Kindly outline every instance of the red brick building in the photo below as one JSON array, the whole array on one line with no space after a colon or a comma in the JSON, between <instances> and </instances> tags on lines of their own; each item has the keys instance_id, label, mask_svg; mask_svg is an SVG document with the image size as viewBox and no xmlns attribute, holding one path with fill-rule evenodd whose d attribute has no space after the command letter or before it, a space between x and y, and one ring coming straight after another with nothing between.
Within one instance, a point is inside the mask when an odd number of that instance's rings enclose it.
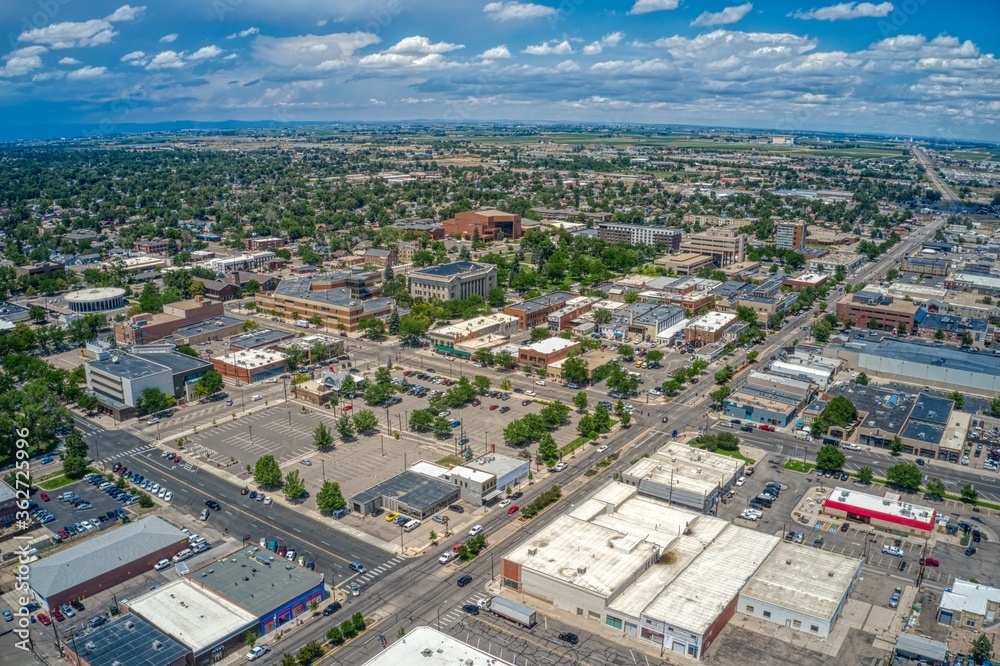
<instances>
[{"instance_id":1,"label":"red brick building","mask_svg":"<svg viewBox=\"0 0 1000 666\"><path fill-rule=\"evenodd\" d=\"M469 211L457 213L453 219L443 221L445 235L459 235L465 239L471 239L475 236L484 241L492 241L501 238L520 238L522 234L520 215L491 210Z\"/></svg>"}]
</instances>

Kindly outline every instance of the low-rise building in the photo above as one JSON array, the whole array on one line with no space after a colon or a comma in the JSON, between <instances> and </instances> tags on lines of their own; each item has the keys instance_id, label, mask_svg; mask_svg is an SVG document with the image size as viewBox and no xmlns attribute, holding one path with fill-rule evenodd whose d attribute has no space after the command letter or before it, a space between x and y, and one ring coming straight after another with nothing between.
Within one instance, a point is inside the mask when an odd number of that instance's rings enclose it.
<instances>
[{"instance_id":1,"label":"low-rise building","mask_svg":"<svg viewBox=\"0 0 1000 666\"><path fill-rule=\"evenodd\" d=\"M547 324L548 315L562 308L570 301L576 297L573 293L561 291L555 291L544 295L506 306L503 313L517 317L521 328L527 330Z\"/></svg>"},{"instance_id":2,"label":"low-rise building","mask_svg":"<svg viewBox=\"0 0 1000 666\"><path fill-rule=\"evenodd\" d=\"M690 344L700 346L712 344L722 340L726 330L738 320L736 314L719 312L709 312L690 321L685 331L685 340Z\"/></svg>"},{"instance_id":3,"label":"low-rise building","mask_svg":"<svg viewBox=\"0 0 1000 666\"><path fill-rule=\"evenodd\" d=\"M279 329L259 328L242 333L230 338L229 347L231 351L247 351L253 349L279 349L279 343L295 338L295 333Z\"/></svg>"},{"instance_id":4,"label":"low-rise building","mask_svg":"<svg viewBox=\"0 0 1000 666\"><path fill-rule=\"evenodd\" d=\"M11 486L0 478L0 529L6 529L16 521L18 510L19 512L18 499L18 494Z\"/></svg>"},{"instance_id":5,"label":"low-rise building","mask_svg":"<svg viewBox=\"0 0 1000 666\"><path fill-rule=\"evenodd\" d=\"M442 240L445 236L445 231L443 225L438 221L431 219L419 219L415 220L403 220L393 223L393 226L402 230L417 233L426 233L434 240ZM407 262L410 260L401 258L401 261Z\"/></svg>"},{"instance_id":6,"label":"low-rise building","mask_svg":"<svg viewBox=\"0 0 1000 666\"><path fill-rule=\"evenodd\" d=\"M228 315L183 325L179 327L170 335L163 339L163 344L169 343L179 346L192 346L214 340L218 341L236 335L242 334L245 321Z\"/></svg>"},{"instance_id":7,"label":"low-rise building","mask_svg":"<svg viewBox=\"0 0 1000 666\"><path fill-rule=\"evenodd\" d=\"M134 242L134 250L148 254L163 254L167 252L170 243L164 239L152 239L150 240L142 240Z\"/></svg>"},{"instance_id":8,"label":"low-rise building","mask_svg":"<svg viewBox=\"0 0 1000 666\"><path fill-rule=\"evenodd\" d=\"M220 302L210 301L201 296L195 298L164 305L162 313L153 314L143 313L134 315L125 321L114 323L115 340L120 344L140 345L156 342L171 335L183 326L224 316L224 305Z\"/></svg>"},{"instance_id":9,"label":"low-rise building","mask_svg":"<svg viewBox=\"0 0 1000 666\"><path fill-rule=\"evenodd\" d=\"M249 384L282 374L287 369L285 354L279 351L261 348L253 348L240 351L236 351L212 358L212 364L214 369L225 377L233 378Z\"/></svg>"},{"instance_id":10,"label":"low-rise building","mask_svg":"<svg viewBox=\"0 0 1000 666\"><path fill-rule=\"evenodd\" d=\"M465 239L477 239L488 242L497 240L521 238L522 232L522 217L518 214L507 213L492 209L460 212L451 219L443 221L444 233L448 235L458 235Z\"/></svg>"},{"instance_id":11,"label":"low-rise building","mask_svg":"<svg viewBox=\"0 0 1000 666\"><path fill-rule=\"evenodd\" d=\"M352 496L349 502L353 512L365 516L370 515L376 509L399 513L421 520L426 519L460 498L460 490L456 485L444 480L409 469Z\"/></svg>"},{"instance_id":12,"label":"low-rise building","mask_svg":"<svg viewBox=\"0 0 1000 666\"><path fill-rule=\"evenodd\" d=\"M922 338L934 340L940 340L956 344L965 345L966 333L973 346L977 342L982 343L989 327L989 322L984 319L969 318L939 313L934 313L921 309L914 318L917 325L917 335Z\"/></svg>"},{"instance_id":13,"label":"low-rise building","mask_svg":"<svg viewBox=\"0 0 1000 666\"><path fill-rule=\"evenodd\" d=\"M216 258L209 260L206 265L212 270L221 273L229 273L235 271L243 271L258 270L264 268L269 268L276 258L275 252L270 251L261 251L242 254L236 256Z\"/></svg>"},{"instance_id":14,"label":"low-rise building","mask_svg":"<svg viewBox=\"0 0 1000 666\"><path fill-rule=\"evenodd\" d=\"M244 246L247 251L252 252L259 252L284 247L285 243L284 239L277 237L253 237L244 239Z\"/></svg>"},{"instance_id":15,"label":"low-rise building","mask_svg":"<svg viewBox=\"0 0 1000 666\"><path fill-rule=\"evenodd\" d=\"M530 470L530 461L520 458L516 458L492 452L481 457L470 459L465 465L466 467L493 475L496 479L496 488L504 494L508 488L515 490L522 484L527 483Z\"/></svg>"},{"instance_id":16,"label":"low-rise building","mask_svg":"<svg viewBox=\"0 0 1000 666\"><path fill-rule=\"evenodd\" d=\"M685 310L678 306L653 302L636 301L614 311L608 322L598 325L598 331L601 336L612 339L633 339L637 341L649 342L656 341L660 334L684 320Z\"/></svg>"},{"instance_id":17,"label":"low-rise building","mask_svg":"<svg viewBox=\"0 0 1000 666\"><path fill-rule=\"evenodd\" d=\"M591 381L596 370L610 363L621 361L621 356L614 351L597 348L599 349L589 350L580 355L579 358L586 363L587 369L587 382ZM550 377L554 379L562 379L562 375L563 367L570 358L566 358L559 361L549 364L546 369Z\"/></svg>"},{"instance_id":18,"label":"low-rise building","mask_svg":"<svg viewBox=\"0 0 1000 666\"><path fill-rule=\"evenodd\" d=\"M682 506L703 513L712 509L742 475L745 466L742 460L707 451L676 442L669 442L648 457L641 458L621 474L621 482L638 488L640 495L653 497L669 504Z\"/></svg>"},{"instance_id":19,"label":"low-rise building","mask_svg":"<svg viewBox=\"0 0 1000 666\"><path fill-rule=\"evenodd\" d=\"M405 633L405 640L394 641L372 658L365 662L362 666L399 666L405 664L423 664L427 666L447 666L457 664L472 666L515 666L510 662L428 626L417 626Z\"/></svg>"},{"instance_id":20,"label":"low-rise building","mask_svg":"<svg viewBox=\"0 0 1000 666\"><path fill-rule=\"evenodd\" d=\"M54 274L65 269L64 263L52 261L43 261L39 262L34 262L21 266L14 266L14 273L17 278L39 276L49 278Z\"/></svg>"},{"instance_id":21,"label":"low-rise building","mask_svg":"<svg viewBox=\"0 0 1000 666\"><path fill-rule=\"evenodd\" d=\"M467 358L471 356L472 351L464 348L461 344L467 340L473 340L491 336L506 338L519 330L519 322L517 317L501 313L495 313L448 325L428 332L427 337L438 352Z\"/></svg>"},{"instance_id":22,"label":"low-rise building","mask_svg":"<svg viewBox=\"0 0 1000 666\"><path fill-rule=\"evenodd\" d=\"M469 467L458 465L449 469L436 464L421 461L411 466L410 470L427 476L445 481L456 487L459 491L461 499L475 506L483 506L499 498L503 489L497 488L497 480L494 474Z\"/></svg>"},{"instance_id":23,"label":"low-rise building","mask_svg":"<svg viewBox=\"0 0 1000 666\"><path fill-rule=\"evenodd\" d=\"M1000 589L967 580L956 578L946 591L941 596L937 610L937 618L939 623L978 633L995 623L1000 613Z\"/></svg>"},{"instance_id":24,"label":"low-rise building","mask_svg":"<svg viewBox=\"0 0 1000 666\"><path fill-rule=\"evenodd\" d=\"M472 296L479 296L485 300L491 291L497 287L497 267L491 264L484 264L468 261L459 261L420 269L412 272L407 276L411 296L427 300L436 299L447 301L463 300Z\"/></svg>"},{"instance_id":25,"label":"low-rise building","mask_svg":"<svg viewBox=\"0 0 1000 666\"><path fill-rule=\"evenodd\" d=\"M595 303L600 302L601 298L580 296L567 301L564 306L554 311L547 316L546 320L549 331L555 333L572 328L580 323L580 317L590 311Z\"/></svg>"},{"instance_id":26,"label":"low-rise building","mask_svg":"<svg viewBox=\"0 0 1000 666\"><path fill-rule=\"evenodd\" d=\"M820 256L810 259L807 263L806 268L811 273L835 273L838 266L842 266L847 274L850 275L859 268L867 261L867 257L861 254L848 252L826 252Z\"/></svg>"},{"instance_id":27,"label":"low-rise building","mask_svg":"<svg viewBox=\"0 0 1000 666\"><path fill-rule=\"evenodd\" d=\"M835 487L824 500L822 506L822 514L839 519L848 519L862 523L887 532L927 537L934 528L937 514L935 508L909 503L898 493L888 490L883 496L879 496L848 489Z\"/></svg>"},{"instance_id":28,"label":"low-rise building","mask_svg":"<svg viewBox=\"0 0 1000 666\"><path fill-rule=\"evenodd\" d=\"M523 368L545 369L554 362L567 358L570 352L581 347L579 342L557 337L553 337L519 348L518 361Z\"/></svg>"},{"instance_id":29,"label":"low-rise building","mask_svg":"<svg viewBox=\"0 0 1000 666\"><path fill-rule=\"evenodd\" d=\"M190 648L137 615L130 613L91 630L78 640L72 634L68 637L62 637L62 650L72 664L82 666L111 666L127 664L131 666L187 666L193 663L193 655Z\"/></svg>"},{"instance_id":30,"label":"low-rise building","mask_svg":"<svg viewBox=\"0 0 1000 666\"><path fill-rule=\"evenodd\" d=\"M783 278L782 285L790 288L794 290L799 290L809 288L817 289L828 283L832 276L813 273L804 273L794 277Z\"/></svg>"},{"instance_id":31,"label":"low-rise building","mask_svg":"<svg viewBox=\"0 0 1000 666\"><path fill-rule=\"evenodd\" d=\"M862 291L846 295L836 304L836 317L843 321L850 321L860 327L872 327L872 320L878 328L896 331L901 325L907 333L915 330L915 318L920 307L911 301L899 300L875 291Z\"/></svg>"}]
</instances>

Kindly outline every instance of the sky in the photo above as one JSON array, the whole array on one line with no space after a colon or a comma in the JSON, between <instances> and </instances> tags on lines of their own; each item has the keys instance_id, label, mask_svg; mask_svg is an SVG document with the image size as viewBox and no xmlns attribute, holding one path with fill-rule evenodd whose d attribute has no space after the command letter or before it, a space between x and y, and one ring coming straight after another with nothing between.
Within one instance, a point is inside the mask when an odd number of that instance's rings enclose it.
<instances>
[{"instance_id":1,"label":"sky","mask_svg":"<svg viewBox=\"0 0 1000 666\"><path fill-rule=\"evenodd\" d=\"M115 135L138 123L249 121L263 125L307 121L522 121L671 124L864 133L1000 141L1000 3L996 0L902 0L840 3L829 0L462 0L183 0L125 3L120 0L7 0L0 5L0 138L34 138L74 133Z\"/></svg>"}]
</instances>

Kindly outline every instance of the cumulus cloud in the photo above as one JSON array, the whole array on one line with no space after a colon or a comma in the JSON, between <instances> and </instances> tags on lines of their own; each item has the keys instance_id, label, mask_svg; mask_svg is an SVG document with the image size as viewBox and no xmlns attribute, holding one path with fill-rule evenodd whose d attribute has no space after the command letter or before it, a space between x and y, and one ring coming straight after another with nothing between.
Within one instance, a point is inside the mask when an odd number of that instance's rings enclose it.
<instances>
[{"instance_id":1,"label":"cumulus cloud","mask_svg":"<svg viewBox=\"0 0 1000 666\"><path fill-rule=\"evenodd\" d=\"M606 35L602 39L593 42L584 47L583 52L586 55L593 55L600 54L605 47L613 47L618 45L624 37L626 33L617 31Z\"/></svg>"},{"instance_id":2,"label":"cumulus cloud","mask_svg":"<svg viewBox=\"0 0 1000 666\"><path fill-rule=\"evenodd\" d=\"M506 45L500 45L495 47L488 49L478 56L480 58L485 61L491 61L501 59L508 59L512 57L512 55Z\"/></svg>"},{"instance_id":3,"label":"cumulus cloud","mask_svg":"<svg viewBox=\"0 0 1000 666\"><path fill-rule=\"evenodd\" d=\"M255 54L260 60L284 69L314 69L318 71L328 71L341 68L347 64L355 51L380 42L378 35L364 32L334 33L323 35L308 35L280 38L258 36L253 43Z\"/></svg>"},{"instance_id":4,"label":"cumulus cloud","mask_svg":"<svg viewBox=\"0 0 1000 666\"><path fill-rule=\"evenodd\" d=\"M107 68L103 66L99 67L86 66L67 73L66 78L69 80L87 80L101 77L107 72Z\"/></svg>"},{"instance_id":5,"label":"cumulus cloud","mask_svg":"<svg viewBox=\"0 0 1000 666\"><path fill-rule=\"evenodd\" d=\"M812 9L805 11L799 10L788 15L805 20L822 20L826 21L849 20L861 18L879 18L887 16L894 10L894 5L890 2L884 2L877 4L869 2L847 2L829 6Z\"/></svg>"},{"instance_id":6,"label":"cumulus cloud","mask_svg":"<svg viewBox=\"0 0 1000 666\"><path fill-rule=\"evenodd\" d=\"M178 37L178 33L173 33L162 36L164 37L159 38L161 43L173 43Z\"/></svg>"},{"instance_id":7,"label":"cumulus cloud","mask_svg":"<svg viewBox=\"0 0 1000 666\"><path fill-rule=\"evenodd\" d=\"M108 43L118 34L113 27L113 23L133 20L142 14L146 7L134 7L124 5L111 14L104 18L78 22L60 22L22 32L18 37L18 41L40 45L53 49L96 46Z\"/></svg>"},{"instance_id":8,"label":"cumulus cloud","mask_svg":"<svg viewBox=\"0 0 1000 666\"><path fill-rule=\"evenodd\" d=\"M243 38L259 34L260 31L258 27L253 26L244 30L228 35L227 39ZM321 22L320 25L321 26L326 22Z\"/></svg>"},{"instance_id":9,"label":"cumulus cloud","mask_svg":"<svg viewBox=\"0 0 1000 666\"><path fill-rule=\"evenodd\" d=\"M5 63L0 69L0 77L12 77L21 76L41 67L42 63L40 56L48 52L47 48L40 46L31 46L15 50L5 55L3 59Z\"/></svg>"},{"instance_id":10,"label":"cumulus cloud","mask_svg":"<svg viewBox=\"0 0 1000 666\"><path fill-rule=\"evenodd\" d=\"M426 37L418 35L404 38L384 52L394 54L423 55L433 53L444 53L464 48L464 45L444 42L433 43Z\"/></svg>"},{"instance_id":11,"label":"cumulus cloud","mask_svg":"<svg viewBox=\"0 0 1000 666\"><path fill-rule=\"evenodd\" d=\"M71 57L64 57L58 61L58 64L63 65L77 65L81 64L79 60Z\"/></svg>"},{"instance_id":12,"label":"cumulus cloud","mask_svg":"<svg viewBox=\"0 0 1000 666\"><path fill-rule=\"evenodd\" d=\"M637 0L628 13L633 15L649 13L659 11L675 10L679 4L679 0Z\"/></svg>"},{"instance_id":13,"label":"cumulus cloud","mask_svg":"<svg viewBox=\"0 0 1000 666\"><path fill-rule=\"evenodd\" d=\"M362 57L358 63L363 66L424 69L435 69L444 66L447 61L440 53L431 53L420 56L409 54L383 52Z\"/></svg>"},{"instance_id":14,"label":"cumulus cloud","mask_svg":"<svg viewBox=\"0 0 1000 666\"><path fill-rule=\"evenodd\" d=\"M691 26L712 26L733 24L743 19L753 8L752 3L746 3L741 5L727 7L719 12L704 12L691 22Z\"/></svg>"},{"instance_id":15,"label":"cumulus cloud","mask_svg":"<svg viewBox=\"0 0 1000 666\"><path fill-rule=\"evenodd\" d=\"M159 53L152 58L147 65L146 68L150 70L175 69L183 67L185 63L182 58L182 54L172 50L168 50Z\"/></svg>"},{"instance_id":16,"label":"cumulus cloud","mask_svg":"<svg viewBox=\"0 0 1000 666\"><path fill-rule=\"evenodd\" d=\"M538 4L510 1L506 2L491 2L484 6L483 10L490 19L498 21L519 20L531 19L554 15L558 11L554 8Z\"/></svg>"},{"instance_id":17,"label":"cumulus cloud","mask_svg":"<svg viewBox=\"0 0 1000 666\"><path fill-rule=\"evenodd\" d=\"M123 56L120 60L122 62L133 62L133 63L141 61L142 64L145 64L145 56L146 54L142 51L133 51Z\"/></svg>"},{"instance_id":18,"label":"cumulus cloud","mask_svg":"<svg viewBox=\"0 0 1000 666\"><path fill-rule=\"evenodd\" d=\"M522 50L525 54L541 56L550 55L564 55L574 53L573 48L567 39L560 42L553 40L536 45L531 45Z\"/></svg>"},{"instance_id":19,"label":"cumulus cloud","mask_svg":"<svg viewBox=\"0 0 1000 666\"><path fill-rule=\"evenodd\" d=\"M196 61L210 59L218 56L224 53L222 49L214 45L210 45L201 48L191 54L188 58Z\"/></svg>"}]
</instances>

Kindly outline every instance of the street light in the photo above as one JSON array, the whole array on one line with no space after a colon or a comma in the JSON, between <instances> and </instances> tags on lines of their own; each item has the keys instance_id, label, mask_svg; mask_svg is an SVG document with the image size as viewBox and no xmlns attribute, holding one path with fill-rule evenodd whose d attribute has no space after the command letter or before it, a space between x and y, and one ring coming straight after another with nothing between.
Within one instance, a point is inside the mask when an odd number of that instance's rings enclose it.
<instances>
[{"instance_id":1,"label":"street light","mask_svg":"<svg viewBox=\"0 0 1000 666\"><path fill-rule=\"evenodd\" d=\"M447 604L449 600L445 599L437 608L437 630L440 631L440 611L443 606L443 605Z\"/></svg>"},{"instance_id":2,"label":"street light","mask_svg":"<svg viewBox=\"0 0 1000 666\"><path fill-rule=\"evenodd\" d=\"M251 446L252 447L253 446L252 431L252 426L248 424L249 438Z\"/></svg>"}]
</instances>

